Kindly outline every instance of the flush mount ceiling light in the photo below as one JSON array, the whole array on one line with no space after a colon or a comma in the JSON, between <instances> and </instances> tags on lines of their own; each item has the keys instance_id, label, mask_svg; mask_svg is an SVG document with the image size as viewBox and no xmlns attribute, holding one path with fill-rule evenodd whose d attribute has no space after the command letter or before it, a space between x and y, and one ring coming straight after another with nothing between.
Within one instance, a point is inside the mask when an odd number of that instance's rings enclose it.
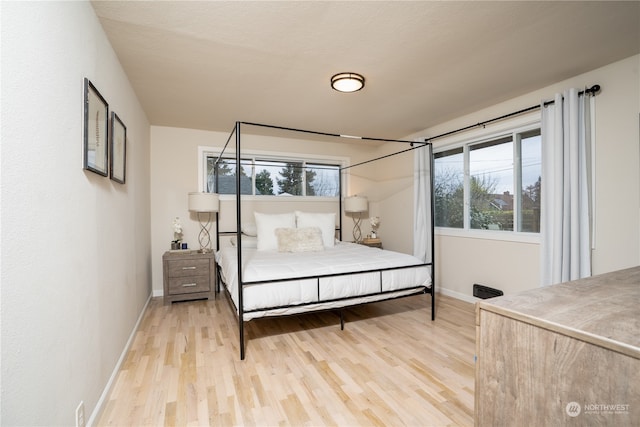
<instances>
[{"instance_id":1,"label":"flush mount ceiling light","mask_svg":"<svg viewBox=\"0 0 640 427\"><path fill-rule=\"evenodd\" d=\"M346 73L339 73L331 77L331 87L335 90L341 92L354 92L360 90L364 87L365 80L363 76L359 74L355 73L348 72Z\"/></svg>"}]
</instances>

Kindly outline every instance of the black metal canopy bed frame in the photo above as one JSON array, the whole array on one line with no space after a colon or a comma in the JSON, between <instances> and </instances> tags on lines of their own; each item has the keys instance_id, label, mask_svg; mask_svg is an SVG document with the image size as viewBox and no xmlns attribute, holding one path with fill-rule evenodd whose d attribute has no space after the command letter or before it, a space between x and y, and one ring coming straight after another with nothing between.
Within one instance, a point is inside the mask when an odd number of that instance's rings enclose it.
<instances>
[{"instance_id":1,"label":"black metal canopy bed frame","mask_svg":"<svg viewBox=\"0 0 640 427\"><path fill-rule=\"evenodd\" d=\"M370 251L364 256L372 262L357 266L335 267L334 260L324 261L327 267L319 266L308 271L299 269L284 276L275 277L268 272L262 273L253 271L252 277L246 278L248 266L261 253L248 246L243 236L241 175L238 171L242 163L241 154L242 126L260 127L266 133L277 131L297 132L316 140L320 138L351 138L355 137L246 122L237 121L216 161L215 169L235 136L235 200L236 222L234 231L220 231L220 222L216 228L216 269L217 279L216 293L223 286L230 302L236 312L239 328L239 348L241 361L245 359L245 338L244 323L258 317L279 316L327 310L339 310L341 330L345 327L342 311L345 307L421 294L431 294L431 320L435 320L434 210L433 196L429 196L430 218L430 259L421 260L413 256L351 243L342 243L342 223L343 177L348 169L419 148L427 149L430 161L430 194L433 195L433 152L431 143L377 138L358 137L359 139L383 142L396 142L405 145L402 150L373 159L340 168L338 207L338 226L334 225L333 241L337 232L340 240L334 245L349 251ZM292 301L269 303L256 307L254 303L246 304L249 297L255 299L270 292L279 293L287 291L308 293L307 298L298 298ZM314 264L316 255L319 259L324 255L319 252L306 252L306 254L282 254L287 265L302 265L306 262ZM232 236L234 246L227 246L224 255L220 243L220 236ZM357 291L346 291L348 295L343 295L342 285L351 290L354 283ZM222 259L222 255L235 258L231 264ZM404 258L387 262L382 256ZM262 265L270 266L270 257ZM280 256L276 253L266 254L272 257ZM329 257L333 251L325 251Z\"/></svg>"}]
</instances>

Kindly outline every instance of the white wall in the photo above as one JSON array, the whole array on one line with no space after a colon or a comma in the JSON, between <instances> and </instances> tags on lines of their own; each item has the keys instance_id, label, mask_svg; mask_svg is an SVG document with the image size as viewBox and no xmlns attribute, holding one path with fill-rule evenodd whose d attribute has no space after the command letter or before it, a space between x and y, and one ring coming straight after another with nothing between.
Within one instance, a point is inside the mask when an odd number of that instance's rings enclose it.
<instances>
[{"instance_id":1,"label":"white wall","mask_svg":"<svg viewBox=\"0 0 640 427\"><path fill-rule=\"evenodd\" d=\"M634 56L514 99L420 132L408 138L432 136L480 122L538 104L542 100L552 99L554 94L570 87L584 88L598 83L603 88L596 98L595 203L595 248L593 252L593 273L598 274L640 264L640 172L639 127L640 99L639 56ZM502 289L506 294L539 286L539 244L499 241L440 234L436 240L437 270L437 285L441 291L459 297L472 300L472 284L481 283ZM412 192L407 192L403 203L411 204ZM388 206L397 206L399 201L394 200L381 203ZM433 145L443 144L444 140L436 140ZM406 167L411 167L407 160Z\"/></svg>"},{"instance_id":2,"label":"white wall","mask_svg":"<svg viewBox=\"0 0 640 427\"><path fill-rule=\"evenodd\" d=\"M149 123L89 3L83 2L1 2L2 69L1 182L1 279L2 389L0 425L75 425L75 410L80 401L85 402L85 416L88 422L150 294ZM82 169L82 84L84 76L89 77L126 125L128 134L126 186Z\"/></svg>"},{"instance_id":3,"label":"white wall","mask_svg":"<svg viewBox=\"0 0 640 427\"><path fill-rule=\"evenodd\" d=\"M376 153L376 157L381 157L393 154L393 156L383 158L366 166L366 175L373 183L371 191L375 212L371 214L381 217L378 233L384 248L391 250L413 254L413 172L414 152L408 143L393 142L379 148Z\"/></svg>"}]
</instances>

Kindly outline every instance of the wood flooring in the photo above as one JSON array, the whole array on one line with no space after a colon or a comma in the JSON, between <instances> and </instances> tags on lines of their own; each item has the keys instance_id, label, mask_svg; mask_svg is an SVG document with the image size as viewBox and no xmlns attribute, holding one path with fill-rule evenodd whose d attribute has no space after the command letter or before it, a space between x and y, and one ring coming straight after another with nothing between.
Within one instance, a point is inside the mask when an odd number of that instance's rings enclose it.
<instances>
[{"instance_id":1,"label":"wood flooring","mask_svg":"<svg viewBox=\"0 0 640 427\"><path fill-rule=\"evenodd\" d=\"M216 300L183 302L164 306L161 298L154 298L150 303L96 425L101 426L406 426L473 426L475 328L474 305L444 296L436 297L436 320L431 322L430 295L420 295L345 309L345 330L340 330L339 316L333 311L277 318L257 319L245 324L247 343L245 361L239 360L237 321L226 298L220 295Z\"/></svg>"}]
</instances>

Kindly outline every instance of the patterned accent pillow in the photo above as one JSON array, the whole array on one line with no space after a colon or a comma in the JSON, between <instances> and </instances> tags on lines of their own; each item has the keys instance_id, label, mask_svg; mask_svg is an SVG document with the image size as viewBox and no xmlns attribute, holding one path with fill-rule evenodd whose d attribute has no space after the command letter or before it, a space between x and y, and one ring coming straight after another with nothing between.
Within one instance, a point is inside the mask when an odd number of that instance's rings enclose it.
<instances>
[{"instance_id":1,"label":"patterned accent pillow","mask_svg":"<svg viewBox=\"0 0 640 427\"><path fill-rule=\"evenodd\" d=\"M275 232L277 239L279 252L299 252L320 251L324 250L324 247L321 230L317 227L305 227L303 228L277 228Z\"/></svg>"}]
</instances>

